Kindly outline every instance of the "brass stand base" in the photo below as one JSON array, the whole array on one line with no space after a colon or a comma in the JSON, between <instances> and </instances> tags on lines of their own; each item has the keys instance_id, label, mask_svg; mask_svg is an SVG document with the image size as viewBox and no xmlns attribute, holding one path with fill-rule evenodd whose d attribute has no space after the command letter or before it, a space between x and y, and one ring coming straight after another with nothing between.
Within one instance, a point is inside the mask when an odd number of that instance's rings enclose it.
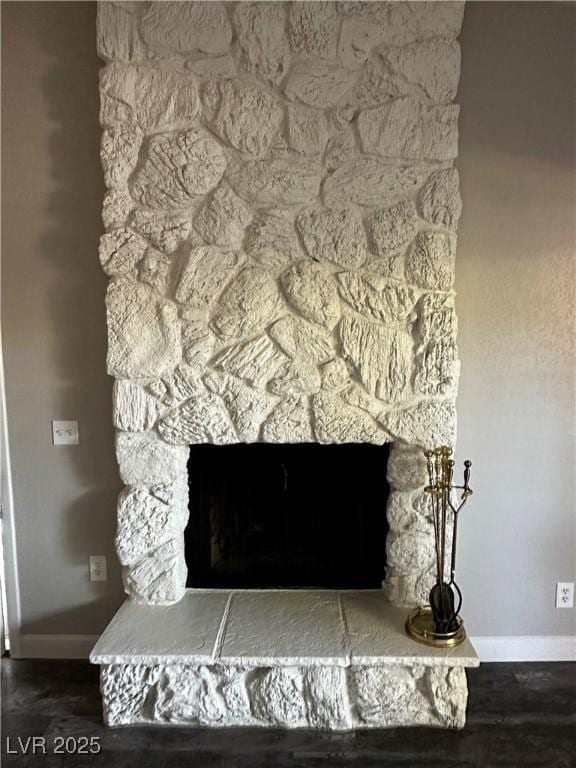
<instances>
[{"instance_id":1,"label":"brass stand base","mask_svg":"<svg viewBox=\"0 0 576 768\"><path fill-rule=\"evenodd\" d=\"M405 628L408 634L417 641L426 645L437 648L448 648L457 646L465 640L466 634L462 619L458 616L459 628L451 633L438 633L434 631L432 612L430 608L426 606L419 606L410 613L406 621Z\"/></svg>"}]
</instances>

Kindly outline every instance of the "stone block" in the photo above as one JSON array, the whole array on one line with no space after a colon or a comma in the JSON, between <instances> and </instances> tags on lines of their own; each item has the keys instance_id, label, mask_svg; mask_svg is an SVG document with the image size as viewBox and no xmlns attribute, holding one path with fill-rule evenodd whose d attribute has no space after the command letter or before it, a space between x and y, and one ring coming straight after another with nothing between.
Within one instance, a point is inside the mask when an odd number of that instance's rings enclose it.
<instances>
[{"instance_id":1,"label":"stone block","mask_svg":"<svg viewBox=\"0 0 576 768\"><path fill-rule=\"evenodd\" d=\"M323 326L329 330L333 329L340 317L340 303L335 281L332 275L324 265L309 261L302 261L286 269L281 278L281 282L288 299L292 305L306 320Z\"/></svg>"},{"instance_id":2,"label":"stone block","mask_svg":"<svg viewBox=\"0 0 576 768\"><path fill-rule=\"evenodd\" d=\"M182 337L183 357L185 362L194 369L200 371L206 368L208 361L212 356L215 343L215 337L208 325L208 315L206 311L186 307L181 310L180 314L182 321Z\"/></svg>"},{"instance_id":3,"label":"stone block","mask_svg":"<svg viewBox=\"0 0 576 768\"><path fill-rule=\"evenodd\" d=\"M102 215L102 219L105 229L109 230L122 227L126 224L131 214L134 207L134 202L125 186L120 186L122 187L110 189L105 195L103 203Z\"/></svg>"},{"instance_id":4,"label":"stone block","mask_svg":"<svg viewBox=\"0 0 576 768\"><path fill-rule=\"evenodd\" d=\"M415 295L413 290L403 285L371 273L344 272L338 275L340 286L340 295L354 310L368 319L382 321L389 324L410 321L415 303Z\"/></svg>"},{"instance_id":5,"label":"stone block","mask_svg":"<svg viewBox=\"0 0 576 768\"><path fill-rule=\"evenodd\" d=\"M116 436L116 453L122 480L127 485L153 486L151 485L173 483L187 478L187 471L188 449L167 444L154 433L136 433L117 431Z\"/></svg>"},{"instance_id":6,"label":"stone block","mask_svg":"<svg viewBox=\"0 0 576 768\"><path fill-rule=\"evenodd\" d=\"M369 57L373 48L382 43L385 36L385 32L382 26L372 20L347 18L343 20L338 47L338 58L343 67L352 70L361 67Z\"/></svg>"},{"instance_id":7,"label":"stone block","mask_svg":"<svg viewBox=\"0 0 576 768\"><path fill-rule=\"evenodd\" d=\"M166 405L170 407L180 404L189 399L205 394L205 389L200 377L200 372L193 367L183 364L179 364L170 374L165 376L161 379L150 383L148 386L149 391Z\"/></svg>"},{"instance_id":8,"label":"stone block","mask_svg":"<svg viewBox=\"0 0 576 768\"><path fill-rule=\"evenodd\" d=\"M362 266L366 259L366 239L362 223L356 212L349 208L334 209L320 208L302 210L296 218L296 227L301 237L307 252L315 261L328 260L348 269L353 269Z\"/></svg>"},{"instance_id":9,"label":"stone block","mask_svg":"<svg viewBox=\"0 0 576 768\"><path fill-rule=\"evenodd\" d=\"M390 437L369 414L349 404L336 392L323 391L313 396L312 403L314 418L314 431L318 442L334 444L343 443L367 443L381 445L390 441Z\"/></svg>"},{"instance_id":10,"label":"stone block","mask_svg":"<svg viewBox=\"0 0 576 768\"><path fill-rule=\"evenodd\" d=\"M338 33L338 21L333 2L297 2L289 4L289 31L291 46L295 52L330 60L335 58Z\"/></svg>"},{"instance_id":11,"label":"stone block","mask_svg":"<svg viewBox=\"0 0 576 768\"><path fill-rule=\"evenodd\" d=\"M405 328L379 324L357 317L345 316L340 326L340 333L343 355L354 367L368 393L387 403L398 404L407 398L410 392L409 388L412 370L413 350L412 338Z\"/></svg>"},{"instance_id":12,"label":"stone block","mask_svg":"<svg viewBox=\"0 0 576 768\"><path fill-rule=\"evenodd\" d=\"M325 167L330 171L334 171L352 160L357 153L356 141L352 127L345 124L336 130L326 147L324 158Z\"/></svg>"},{"instance_id":13,"label":"stone block","mask_svg":"<svg viewBox=\"0 0 576 768\"><path fill-rule=\"evenodd\" d=\"M387 478L391 488L400 491L407 491L411 492L421 488L429 482L424 454L421 447L401 445L397 443L393 445L390 451L387 467Z\"/></svg>"},{"instance_id":14,"label":"stone block","mask_svg":"<svg viewBox=\"0 0 576 768\"><path fill-rule=\"evenodd\" d=\"M354 75L348 70L320 60L306 60L296 62L291 70L284 89L288 99L301 102L309 106L322 109L334 107L342 98L351 87L354 81Z\"/></svg>"},{"instance_id":15,"label":"stone block","mask_svg":"<svg viewBox=\"0 0 576 768\"><path fill-rule=\"evenodd\" d=\"M263 440L268 443L300 443L315 442L310 421L308 398L304 396L294 395L285 398L270 414L263 426L262 433Z\"/></svg>"},{"instance_id":16,"label":"stone block","mask_svg":"<svg viewBox=\"0 0 576 768\"><path fill-rule=\"evenodd\" d=\"M302 159L281 158L270 161L251 161L244 163L238 163L229 169L228 180L238 195L257 204L270 206L275 204L284 205L309 204L315 202L319 194L320 180L320 168L316 163Z\"/></svg>"},{"instance_id":17,"label":"stone block","mask_svg":"<svg viewBox=\"0 0 576 768\"><path fill-rule=\"evenodd\" d=\"M401 533L412 530L419 530L423 534L427 531L432 530L433 522L427 515L429 497L423 492L408 493L403 491L391 491L387 501L387 517L389 528L396 533Z\"/></svg>"},{"instance_id":18,"label":"stone block","mask_svg":"<svg viewBox=\"0 0 576 768\"><path fill-rule=\"evenodd\" d=\"M247 253L259 264L272 270L282 269L303 256L297 240L291 213L283 214L275 209L257 211L252 222L247 228L244 246Z\"/></svg>"},{"instance_id":19,"label":"stone block","mask_svg":"<svg viewBox=\"0 0 576 768\"><path fill-rule=\"evenodd\" d=\"M107 275L114 276L124 275L133 271L150 246L147 241L129 228L121 227L101 236L99 247L99 257L103 270Z\"/></svg>"},{"instance_id":20,"label":"stone block","mask_svg":"<svg viewBox=\"0 0 576 768\"><path fill-rule=\"evenodd\" d=\"M460 45L453 39L432 39L427 41L415 43L407 46L390 48L385 53L385 57L392 70L413 85L417 86L431 101L438 103L445 103L453 101L456 95L460 74Z\"/></svg>"},{"instance_id":21,"label":"stone block","mask_svg":"<svg viewBox=\"0 0 576 768\"><path fill-rule=\"evenodd\" d=\"M440 3L428 2L410 2L403 4L397 9L399 22L411 27L411 34L417 39L442 38L450 38L457 37L460 33L463 19L465 4L463 0L449 0L445 2Z\"/></svg>"},{"instance_id":22,"label":"stone block","mask_svg":"<svg viewBox=\"0 0 576 768\"><path fill-rule=\"evenodd\" d=\"M236 77L236 68L234 60L230 54L214 57L199 58L187 61L186 68L199 77L204 78L225 78L227 79Z\"/></svg>"},{"instance_id":23,"label":"stone block","mask_svg":"<svg viewBox=\"0 0 576 768\"><path fill-rule=\"evenodd\" d=\"M384 157L422 161L427 160L446 161L456 159L458 152L458 119L459 109L458 105L425 106L416 98L407 96L394 100L383 106L361 111L358 117L358 129L363 148L366 153L380 155Z\"/></svg>"},{"instance_id":24,"label":"stone block","mask_svg":"<svg viewBox=\"0 0 576 768\"><path fill-rule=\"evenodd\" d=\"M342 359L338 358L330 361L321 366L321 385L323 390L330 391L338 391L350 385L351 381L349 372L345 363Z\"/></svg>"},{"instance_id":25,"label":"stone block","mask_svg":"<svg viewBox=\"0 0 576 768\"><path fill-rule=\"evenodd\" d=\"M358 72L357 78L352 88L346 95L341 105L341 109L349 110L353 113L361 109L369 109L384 105L390 101L410 93L410 86L399 76L394 74L384 57L385 51L373 51L368 59ZM360 27L366 30L365 34L369 40L373 38L377 31L371 22L362 22Z\"/></svg>"},{"instance_id":26,"label":"stone block","mask_svg":"<svg viewBox=\"0 0 576 768\"><path fill-rule=\"evenodd\" d=\"M252 443L258 441L261 425L267 414L278 400L264 390L251 387L244 381L236 377L220 372L211 371L203 378L208 389L221 397L226 407L240 442Z\"/></svg>"},{"instance_id":27,"label":"stone block","mask_svg":"<svg viewBox=\"0 0 576 768\"><path fill-rule=\"evenodd\" d=\"M221 339L228 341L259 333L270 323L275 319L280 307L280 297L277 285L275 281L268 271L258 267L245 267L219 298L210 326Z\"/></svg>"},{"instance_id":28,"label":"stone block","mask_svg":"<svg viewBox=\"0 0 576 768\"><path fill-rule=\"evenodd\" d=\"M436 400L424 401L413 407L389 412L380 417L379 421L388 432L403 443L427 449L432 449L440 445L454 446L456 431L456 412L454 400L445 400Z\"/></svg>"},{"instance_id":29,"label":"stone block","mask_svg":"<svg viewBox=\"0 0 576 768\"><path fill-rule=\"evenodd\" d=\"M150 287L129 278L119 277L109 283L106 300L108 331L108 346L107 365L109 374L118 378L149 378L160 377L169 372L181 361L181 325L176 305L163 297Z\"/></svg>"},{"instance_id":30,"label":"stone block","mask_svg":"<svg viewBox=\"0 0 576 768\"><path fill-rule=\"evenodd\" d=\"M386 545L387 556L386 565L397 572L422 574L427 573L432 574L436 557L435 553L434 538L430 533L434 528L429 522L419 519L417 524L405 529L392 528L387 538Z\"/></svg>"},{"instance_id":31,"label":"stone block","mask_svg":"<svg viewBox=\"0 0 576 768\"><path fill-rule=\"evenodd\" d=\"M186 446L192 444L210 443L220 445L231 444L239 441L225 406L221 398L213 394L206 394L187 401L182 405L168 413L158 424L158 429L164 441L172 445Z\"/></svg>"},{"instance_id":32,"label":"stone block","mask_svg":"<svg viewBox=\"0 0 576 768\"><path fill-rule=\"evenodd\" d=\"M299 357L295 359L285 362L275 373L268 383L268 388L273 394L281 396L306 395L314 394L320 390L321 386L321 380L320 373L317 366L307 358Z\"/></svg>"},{"instance_id":33,"label":"stone block","mask_svg":"<svg viewBox=\"0 0 576 768\"><path fill-rule=\"evenodd\" d=\"M431 293L426 293L421 298L418 304L418 316L417 333L419 345L424 346L437 339L448 337L455 338L457 331L457 320L454 305L454 297L451 295Z\"/></svg>"},{"instance_id":34,"label":"stone block","mask_svg":"<svg viewBox=\"0 0 576 768\"><path fill-rule=\"evenodd\" d=\"M352 672L349 682L353 699L357 701L358 717L362 727L397 727L408 722L415 725L442 725L443 727L462 728L464 724L467 693L465 673L463 669L434 669L416 666L400 668L361 668ZM429 706L431 688L439 699L443 696L445 701L440 712L432 713Z\"/></svg>"},{"instance_id":35,"label":"stone block","mask_svg":"<svg viewBox=\"0 0 576 768\"><path fill-rule=\"evenodd\" d=\"M171 253L177 250L183 243L189 239L192 232L192 222L188 213L169 213L141 209L137 209L130 218L130 227L141 234L157 248L167 253Z\"/></svg>"},{"instance_id":36,"label":"stone block","mask_svg":"<svg viewBox=\"0 0 576 768\"><path fill-rule=\"evenodd\" d=\"M436 2L422 2L418 0L414 2L375 2L371 0L343 0L337 2L338 11L345 17L360 18L381 25L386 34L386 42L395 45L402 45L419 40L438 37L455 37L460 33L464 10L463 0Z\"/></svg>"},{"instance_id":37,"label":"stone block","mask_svg":"<svg viewBox=\"0 0 576 768\"><path fill-rule=\"evenodd\" d=\"M258 157L265 154L276 137L284 117L284 111L280 102L264 89L238 81L226 80L213 85L217 93L211 95L217 105L213 116L208 121L211 128L223 141L243 153Z\"/></svg>"},{"instance_id":38,"label":"stone block","mask_svg":"<svg viewBox=\"0 0 576 768\"><path fill-rule=\"evenodd\" d=\"M216 191L202 206L194 221L194 225L196 229L206 242L222 246L239 247L242 241L245 229L251 219L251 212L249 208L230 188L227 184L221 184Z\"/></svg>"},{"instance_id":39,"label":"stone block","mask_svg":"<svg viewBox=\"0 0 576 768\"><path fill-rule=\"evenodd\" d=\"M97 7L97 52L101 59L119 61L129 63L144 61L147 56L147 51L139 32L139 25L140 9L139 4L119 2L102 2Z\"/></svg>"},{"instance_id":40,"label":"stone block","mask_svg":"<svg viewBox=\"0 0 576 768\"><path fill-rule=\"evenodd\" d=\"M224 173L226 166L226 159L220 145L206 134L196 129L174 134L155 134L145 145L141 162L130 183L130 188L133 198L141 204L152 208L163 209L183 208L209 192L217 186Z\"/></svg>"},{"instance_id":41,"label":"stone block","mask_svg":"<svg viewBox=\"0 0 576 768\"><path fill-rule=\"evenodd\" d=\"M139 150L142 138L142 130L135 124L123 123L106 129L102 133L100 154L104 176L105 184L109 187L121 186L126 183L137 162Z\"/></svg>"},{"instance_id":42,"label":"stone block","mask_svg":"<svg viewBox=\"0 0 576 768\"><path fill-rule=\"evenodd\" d=\"M254 386L263 387L274 375L280 366L286 362L286 357L273 343L267 335L263 335L252 340L231 346L226 348L215 357L212 363L216 368L220 368L226 372L245 380Z\"/></svg>"},{"instance_id":43,"label":"stone block","mask_svg":"<svg viewBox=\"0 0 576 768\"><path fill-rule=\"evenodd\" d=\"M416 239L407 256L405 270L406 280L422 288L449 291L453 286L455 271L455 258L456 238L452 235L439 232L430 231L420 233Z\"/></svg>"},{"instance_id":44,"label":"stone block","mask_svg":"<svg viewBox=\"0 0 576 768\"><path fill-rule=\"evenodd\" d=\"M138 266L138 281L153 288L161 295L166 295L170 280L171 262L169 257L157 250L149 248L144 255Z\"/></svg>"},{"instance_id":45,"label":"stone block","mask_svg":"<svg viewBox=\"0 0 576 768\"><path fill-rule=\"evenodd\" d=\"M140 488L127 488L120 495L118 503L118 524L115 542L117 553L120 561L124 566L136 563L148 552L157 548L179 532L174 524L177 511L173 510L170 506L147 491Z\"/></svg>"},{"instance_id":46,"label":"stone block","mask_svg":"<svg viewBox=\"0 0 576 768\"><path fill-rule=\"evenodd\" d=\"M200 105L196 79L193 75L176 71L162 69L152 65L129 66L118 63L111 63L100 74L100 90L102 98L101 119L104 125L127 121L137 123L145 131L169 128L186 127L199 115Z\"/></svg>"},{"instance_id":47,"label":"stone block","mask_svg":"<svg viewBox=\"0 0 576 768\"><path fill-rule=\"evenodd\" d=\"M443 226L455 231L462 211L462 202L459 191L459 175L455 167L438 171L432 174L420 190L418 201L418 207L423 218L430 223Z\"/></svg>"},{"instance_id":48,"label":"stone block","mask_svg":"<svg viewBox=\"0 0 576 768\"><path fill-rule=\"evenodd\" d=\"M310 156L319 155L324 151L328 138L328 125L326 117L323 112L298 105L288 105L288 141L290 148L299 154Z\"/></svg>"},{"instance_id":49,"label":"stone block","mask_svg":"<svg viewBox=\"0 0 576 768\"><path fill-rule=\"evenodd\" d=\"M418 230L418 219L415 204L409 200L404 200L389 208L376 210L369 219L369 230L372 248L377 255L382 258L388 257L409 245L415 237Z\"/></svg>"},{"instance_id":50,"label":"stone block","mask_svg":"<svg viewBox=\"0 0 576 768\"><path fill-rule=\"evenodd\" d=\"M212 55L226 53L232 38L232 30L227 16L225 4L217 2L204 3L176 2L150 2L141 20L141 31L143 39L152 50L161 56L169 57L175 55L185 56L198 51Z\"/></svg>"},{"instance_id":51,"label":"stone block","mask_svg":"<svg viewBox=\"0 0 576 768\"><path fill-rule=\"evenodd\" d=\"M323 185L326 204L330 206L338 206L353 203L364 206L391 206L411 196L417 192L429 174L429 169L424 166L402 166L392 165L382 160L370 157L360 157L345 164L328 177Z\"/></svg>"},{"instance_id":52,"label":"stone block","mask_svg":"<svg viewBox=\"0 0 576 768\"><path fill-rule=\"evenodd\" d=\"M419 351L415 361L416 372L414 382L414 388L417 393L427 395L455 395L460 371L460 363L455 338L446 337L433 340Z\"/></svg>"},{"instance_id":53,"label":"stone block","mask_svg":"<svg viewBox=\"0 0 576 768\"><path fill-rule=\"evenodd\" d=\"M175 293L175 297L177 301L194 309L204 309L212 306L238 273L243 261L242 253L232 251L224 252L218 248L207 246L193 247L179 277Z\"/></svg>"},{"instance_id":54,"label":"stone block","mask_svg":"<svg viewBox=\"0 0 576 768\"><path fill-rule=\"evenodd\" d=\"M136 432L146 432L153 427L163 409L158 401L153 397L146 393L142 386L129 380L118 380L114 382L113 395L113 421L116 428L122 430Z\"/></svg>"},{"instance_id":55,"label":"stone block","mask_svg":"<svg viewBox=\"0 0 576 768\"><path fill-rule=\"evenodd\" d=\"M293 359L298 358L305 358L318 363L325 362L335 355L332 335L322 327L308 322L294 315L287 315L269 328L268 333L286 355Z\"/></svg>"},{"instance_id":56,"label":"stone block","mask_svg":"<svg viewBox=\"0 0 576 768\"><path fill-rule=\"evenodd\" d=\"M169 540L147 554L136 563L125 567L123 571L124 587L129 596L137 602L155 605L168 605L178 602L182 597L185 591L187 571L183 548L183 537L181 533L177 538Z\"/></svg>"},{"instance_id":57,"label":"stone block","mask_svg":"<svg viewBox=\"0 0 576 768\"><path fill-rule=\"evenodd\" d=\"M290 64L290 49L286 29L286 11L283 3L269 2L244 2L235 6L233 17L236 34L235 54L240 65L245 71L257 77L272 86L278 86L288 71Z\"/></svg>"}]
</instances>

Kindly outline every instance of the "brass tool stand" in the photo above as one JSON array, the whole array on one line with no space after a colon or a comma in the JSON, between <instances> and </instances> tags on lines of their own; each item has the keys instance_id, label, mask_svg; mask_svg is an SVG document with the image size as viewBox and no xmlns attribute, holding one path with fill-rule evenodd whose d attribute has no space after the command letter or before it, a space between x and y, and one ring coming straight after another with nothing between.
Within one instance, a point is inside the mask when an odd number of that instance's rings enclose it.
<instances>
[{"instance_id":1,"label":"brass tool stand","mask_svg":"<svg viewBox=\"0 0 576 768\"><path fill-rule=\"evenodd\" d=\"M450 458L453 450L445 445L432 451L425 451L429 480L429 484L424 490L429 495L434 529L436 561L436 581L430 593L429 606L420 606L410 612L405 627L408 634L417 641L432 647L443 648L455 647L464 641L466 634L463 622L459 614L462 603L462 594L455 580L455 569L458 515L468 498L473 492L469 486L471 462L467 460L464 464L464 485L453 485L454 461ZM450 580L446 582L445 577L447 534L450 512L452 516L452 534L450 568ZM461 491L460 498L455 500L457 490Z\"/></svg>"}]
</instances>

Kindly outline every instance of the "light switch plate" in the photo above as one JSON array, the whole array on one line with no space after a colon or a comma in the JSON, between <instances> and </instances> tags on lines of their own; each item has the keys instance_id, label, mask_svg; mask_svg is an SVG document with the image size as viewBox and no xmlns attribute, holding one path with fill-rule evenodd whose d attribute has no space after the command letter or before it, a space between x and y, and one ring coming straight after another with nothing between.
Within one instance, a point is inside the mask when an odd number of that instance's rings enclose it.
<instances>
[{"instance_id":1,"label":"light switch plate","mask_svg":"<svg viewBox=\"0 0 576 768\"><path fill-rule=\"evenodd\" d=\"M53 445L78 445L79 441L78 422L74 420L65 420L59 421L53 420L52 425Z\"/></svg>"}]
</instances>

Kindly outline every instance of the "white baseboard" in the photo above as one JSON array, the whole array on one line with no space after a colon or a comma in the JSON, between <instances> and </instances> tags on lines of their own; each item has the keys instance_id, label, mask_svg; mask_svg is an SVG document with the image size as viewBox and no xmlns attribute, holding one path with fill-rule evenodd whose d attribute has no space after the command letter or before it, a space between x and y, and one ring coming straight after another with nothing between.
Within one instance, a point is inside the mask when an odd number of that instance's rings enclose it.
<instances>
[{"instance_id":1,"label":"white baseboard","mask_svg":"<svg viewBox=\"0 0 576 768\"><path fill-rule=\"evenodd\" d=\"M544 661L576 661L576 638L572 636L487 636L470 638L482 662Z\"/></svg>"},{"instance_id":2,"label":"white baseboard","mask_svg":"<svg viewBox=\"0 0 576 768\"><path fill-rule=\"evenodd\" d=\"M472 637L471 640L482 662L545 661L576 661L576 638L569 636L487 636L483 637ZM20 645L17 658L28 659L87 659L99 635L71 635L23 634L20 638Z\"/></svg>"},{"instance_id":3,"label":"white baseboard","mask_svg":"<svg viewBox=\"0 0 576 768\"><path fill-rule=\"evenodd\" d=\"M92 649L98 639L99 635L63 634L59 635L43 634L21 634L17 658L26 659L83 659L87 660Z\"/></svg>"}]
</instances>

